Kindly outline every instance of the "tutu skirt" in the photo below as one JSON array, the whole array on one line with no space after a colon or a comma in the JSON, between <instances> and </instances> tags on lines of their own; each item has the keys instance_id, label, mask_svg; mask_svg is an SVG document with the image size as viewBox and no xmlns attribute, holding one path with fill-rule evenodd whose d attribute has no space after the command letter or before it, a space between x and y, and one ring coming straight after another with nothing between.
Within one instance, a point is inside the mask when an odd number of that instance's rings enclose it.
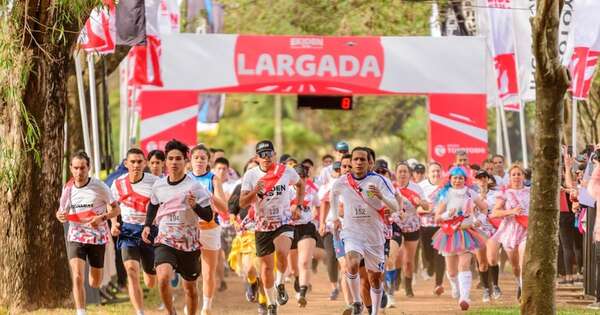
<instances>
[{"instance_id":1,"label":"tutu skirt","mask_svg":"<svg viewBox=\"0 0 600 315\"><path fill-rule=\"evenodd\" d=\"M458 228L453 233L449 234L440 229L436 232L432 238L432 246L443 256L447 256L458 255L477 250L485 245L487 238L485 234L479 230L475 228L462 229Z\"/></svg>"},{"instance_id":2,"label":"tutu skirt","mask_svg":"<svg viewBox=\"0 0 600 315\"><path fill-rule=\"evenodd\" d=\"M498 229L491 239L501 244L502 244L503 248L508 251L516 249L523 242L527 239L527 229L516 221L514 217L508 217L503 220Z\"/></svg>"},{"instance_id":3,"label":"tutu skirt","mask_svg":"<svg viewBox=\"0 0 600 315\"><path fill-rule=\"evenodd\" d=\"M233 239L230 252L228 256L228 263L232 269L239 275L241 274L242 270L242 255L252 255L252 261L255 261L254 257L256 253L255 240L255 236L254 232L250 231L246 231L241 234L239 234Z\"/></svg>"}]
</instances>

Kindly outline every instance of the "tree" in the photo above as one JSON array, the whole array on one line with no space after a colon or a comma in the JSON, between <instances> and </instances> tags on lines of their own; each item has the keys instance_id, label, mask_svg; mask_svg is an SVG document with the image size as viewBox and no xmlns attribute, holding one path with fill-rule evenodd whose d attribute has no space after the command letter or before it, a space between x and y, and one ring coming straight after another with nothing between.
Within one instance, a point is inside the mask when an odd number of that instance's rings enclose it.
<instances>
[{"instance_id":1,"label":"tree","mask_svg":"<svg viewBox=\"0 0 600 315\"><path fill-rule=\"evenodd\" d=\"M569 79L565 68L561 66L558 55L558 43L559 9L561 0L538 0L536 15L533 20L533 51L536 61L536 112L535 119L536 127L533 162L533 173L529 219L528 236L523 273L523 293L521 307L521 314L556 314L554 291L558 240L557 232L558 221L559 159L560 132L563 122L562 118L564 98Z\"/></svg>"},{"instance_id":2,"label":"tree","mask_svg":"<svg viewBox=\"0 0 600 315\"><path fill-rule=\"evenodd\" d=\"M52 1L31 0L27 1L0 1L0 208L2 212L0 223L0 303L15 313L25 310L62 305L69 296L70 285L62 225L55 218L62 181L62 171L65 110L67 102L67 85L73 49L78 33L93 7L101 2L97 0L70 0Z\"/></svg>"}]
</instances>

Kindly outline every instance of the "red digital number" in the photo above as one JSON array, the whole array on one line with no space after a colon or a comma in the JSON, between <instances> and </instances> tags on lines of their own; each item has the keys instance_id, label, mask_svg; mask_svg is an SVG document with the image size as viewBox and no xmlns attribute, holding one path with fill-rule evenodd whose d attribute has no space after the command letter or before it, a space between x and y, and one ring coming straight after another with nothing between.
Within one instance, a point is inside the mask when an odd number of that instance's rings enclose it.
<instances>
[{"instance_id":1,"label":"red digital number","mask_svg":"<svg viewBox=\"0 0 600 315\"><path fill-rule=\"evenodd\" d=\"M345 110L349 110L351 106L351 98L347 97L343 97L341 103L341 108Z\"/></svg>"}]
</instances>

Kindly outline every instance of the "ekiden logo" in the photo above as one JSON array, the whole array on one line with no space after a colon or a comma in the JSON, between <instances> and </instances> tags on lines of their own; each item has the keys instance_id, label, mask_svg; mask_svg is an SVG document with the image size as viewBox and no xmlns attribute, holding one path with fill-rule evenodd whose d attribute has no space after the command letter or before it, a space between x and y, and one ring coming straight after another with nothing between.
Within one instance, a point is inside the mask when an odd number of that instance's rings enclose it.
<instances>
[{"instance_id":1,"label":"ekiden logo","mask_svg":"<svg viewBox=\"0 0 600 315\"><path fill-rule=\"evenodd\" d=\"M436 145L434 148L434 152L436 156L441 157L443 157L446 153L446 149L444 145Z\"/></svg>"}]
</instances>

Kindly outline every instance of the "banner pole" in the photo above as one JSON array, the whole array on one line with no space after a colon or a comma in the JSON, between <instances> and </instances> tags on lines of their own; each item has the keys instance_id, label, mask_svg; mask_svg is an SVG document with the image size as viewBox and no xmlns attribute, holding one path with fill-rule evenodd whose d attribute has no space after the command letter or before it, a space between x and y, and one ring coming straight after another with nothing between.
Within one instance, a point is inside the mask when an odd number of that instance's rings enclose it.
<instances>
[{"instance_id":1,"label":"banner pole","mask_svg":"<svg viewBox=\"0 0 600 315\"><path fill-rule=\"evenodd\" d=\"M82 124L82 129L84 144L84 149L87 154L92 154L91 149L89 129L89 123L87 115L87 109L85 95L83 80L83 76L81 62L80 58L81 52L75 52L74 56L76 75L77 84L79 100L80 112Z\"/></svg>"},{"instance_id":2,"label":"banner pole","mask_svg":"<svg viewBox=\"0 0 600 315\"><path fill-rule=\"evenodd\" d=\"M508 162L509 165L513 164L512 163L511 151L510 147L508 131L507 127L507 123L503 101L501 101L502 107L500 111L501 116L501 120L504 138L505 153L505 157Z\"/></svg>"},{"instance_id":3,"label":"banner pole","mask_svg":"<svg viewBox=\"0 0 600 315\"><path fill-rule=\"evenodd\" d=\"M95 73L94 54L88 54L88 63L89 85L90 100L91 108L91 112L93 144L93 151L94 173L96 178L100 178L101 165L100 164L100 150L99 137L98 114L96 94Z\"/></svg>"},{"instance_id":4,"label":"banner pole","mask_svg":"<svg viewBox=\"0 0 600 315\"><path fill-rule=\"evenodd\" d=\"M577 151L578 153L577 146L577 100L573 95L572 102L572 140L573 154L575 155Z\"/></svg>"},{"instance_id":5,"label":"banner pole","mask_svg":"<svg viewBox=\"0 0 600 315\"><path fill-rule=\"evenodd\" d=\"M526 137L525 116L525 104L522 100L520 96L519 99L520 105L519 116L520 125L521 141L522 150L523 164L525 169L529 168L528 167L528 157L527 142Z\"/></svg>"},{"instance_id":6,"label":"banner pole","mask_svg":"<svg viewBox=\"0 0 600 315\"><path fill-rule=\"evenodd\" d=\"M502 127L500 110L501 110L499 105L497 105L496 107L495 105L496 113L496 153L502 155L504 155L503 144Z\"/></svg>"}]
</instances>

